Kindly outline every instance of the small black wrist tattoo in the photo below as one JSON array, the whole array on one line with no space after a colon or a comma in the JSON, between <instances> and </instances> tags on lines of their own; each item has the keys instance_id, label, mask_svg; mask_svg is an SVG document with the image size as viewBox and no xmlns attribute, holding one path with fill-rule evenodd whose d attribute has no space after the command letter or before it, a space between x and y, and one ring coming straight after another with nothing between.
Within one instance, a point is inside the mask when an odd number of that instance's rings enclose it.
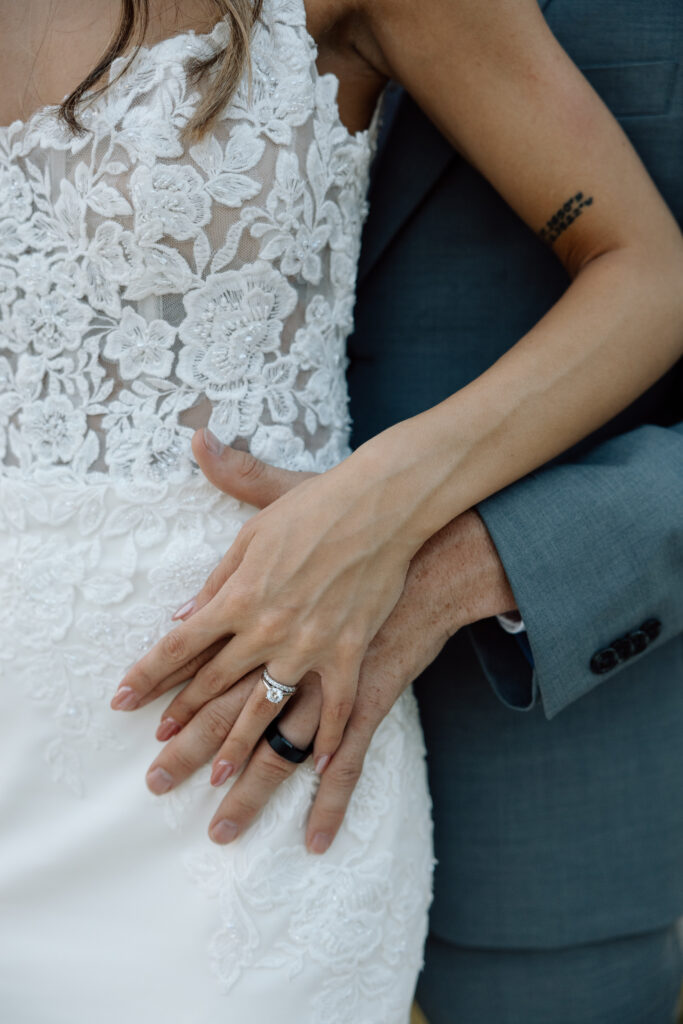
<instances>
[{"instance_id":1,"label":"small black wrist tattoo","mask_svg":"<svg viewBox=\"0 0 683 1024\"><path fill-rule=\"evenodd\" d=\"M583 192L579 192L565 203L553 216L539 232L539 237L549 244L553 244L563 233L582 213L585 208L593 204L593 197L585 197Z\"/></svg>"}]
</instances>

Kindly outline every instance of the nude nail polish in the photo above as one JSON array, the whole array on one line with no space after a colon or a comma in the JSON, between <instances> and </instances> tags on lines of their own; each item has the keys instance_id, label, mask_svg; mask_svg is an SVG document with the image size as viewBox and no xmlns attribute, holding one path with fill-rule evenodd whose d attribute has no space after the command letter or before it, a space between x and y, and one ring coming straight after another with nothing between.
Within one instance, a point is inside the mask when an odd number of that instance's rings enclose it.
<instances>
[{"instance_id":1,"label":"nude nail polish","mask_svg":"<svg viewBox=\"0 0 683 1024\"><path fill-rule=\"evenodd\" d=\"M156 738L160 741L165 741L169 739L180 731L182 727L176 720L169 716L163 719L156 732Z\"/></svg>"},{"instance_id":2,"label":"nude nail polish","mask_svg":"<svg viewBox=\"0 0 683 1024\"><path fill-rule=\"evenodd\" d=\"M325 755L318 758L315 764L315 770L318 774L322 774L330 760L329 755Z\"/></svg>"},{"instance_id":3,"label":"nude nail polish","mask_svg":"<svg viewBox=\"0 0 683 1024\"><path fill-rule=\"evenodd\" d=\"M130 710L136 707L139 703L139 699L130 686L121 686L116 692L112 700L111 705L112 709L117 710Z\"/></svg>"},{"instance_id":4,"label":"nude nail polish","mask_svg":"<svg viewBox=\"0 0 683 1024\"><path fill-rule=\"evenodd\" d=\"M192 598L176 610L171 617L174 620L184 618L187 614L193 610L196 605L196 599Z\"/></svg>"},{"instance_id":5,"label":"nude nail polish","mask_svg":"<svg viewBox=\"0 0 683 1024\"><path fill-rule=\"evenodd\" d=\"M211 778L211 784L215 786L220 786L234 773L234 765L223 760L217 762L212 771Z\"/></svg>"}]
</instances>

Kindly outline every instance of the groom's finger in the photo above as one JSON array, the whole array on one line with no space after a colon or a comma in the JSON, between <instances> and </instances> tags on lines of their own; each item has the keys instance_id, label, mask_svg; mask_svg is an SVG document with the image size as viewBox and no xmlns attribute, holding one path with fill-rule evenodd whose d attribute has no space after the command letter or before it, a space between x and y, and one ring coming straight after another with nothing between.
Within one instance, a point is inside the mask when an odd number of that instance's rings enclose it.
<instances>
[{"instance_id":1,"label":"groom's finger","mask_svg":"<svg viewBox=\"0 0 683 1024\"><path fill-rule=\"evenodd\" d=\"M235 449L221 443L206 427L195 432L192 439L192 450L203 473L214 486L240 500L260 508L267 506L283 494L314 474L280 469L263 462L247 452Z\"/></svg>"},{"instance_id":2,"label":"groom's finger","mask_svg":"<svg viewBox=\"0 0 683 1024\"><path fill-rule=\"evenodd\" d=\"M362 771L365 756L375 729L369 718L352 715L343 740L331 762L322 775L320 785L310 814L306 832L306 844L309 851L318 854L325 853L333 841L344 819L352 795Z\"/></svg>"},{"instance_id":3,"label":"groom's finger","mask_svg":"<svg viewBox=\"0 0 683 1024\"><path fill-rule=\"evenodd\" d=\"M292 775L299 765L285 759L272 748L266 739L262 739L242 773L220 804L209 826L209 834L213 841L222 844L228 843L244 832L271 798L282 783ZM293 703L278 722L278 731L295 746L305 749L314 735L320 718L321 697L319 683L315 679L293 698ZM215 761L212 779L214 785L222 785L219 767L223 762Z\"/></svg>"},{"instance_id":4,"label":"groom's finger","mask_svg":"<svg viewBox=\"0 0 683 1024\"><path fill-rule=\"evenodd\" d=\"M238 717L252 690L257 685L259 676L252 674L239 682L226 693L205 705L198 713L179 733L169 740L150 766L146 778L148 788L157 795L167 792L188 778L214 756Z\"/></svg>"}]
</instances>

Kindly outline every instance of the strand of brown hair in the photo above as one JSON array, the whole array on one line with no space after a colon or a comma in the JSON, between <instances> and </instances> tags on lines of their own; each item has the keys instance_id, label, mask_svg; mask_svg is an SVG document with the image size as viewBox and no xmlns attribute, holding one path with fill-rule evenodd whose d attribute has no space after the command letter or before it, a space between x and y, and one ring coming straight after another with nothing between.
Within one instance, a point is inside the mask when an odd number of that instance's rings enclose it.
<instances>
[{"instance_id":1,"label":"strand of brown hair","mask_svg":"<svg viewBox=\"0 0 683 1024\"><path fill-rule=\"evenodd\" d=\"M263 0L212 0L217 12L216 22L224 18L230 25L230 44L206 58L194 57L188 58L185 68L189 83L194 87L218 64L219 68L193 115L183 127L180 136L184 143L195 143L203 138L232 97L246 68L251 82L250 45L252 30L261 13ZM132 39L135 48L128 62L122 69L117 78L124 74L143 45L149 22L149 0L121 0L121 9L118 26L106 50L98 63L60 105L59 116L69 127L73 133L80 136L87 130L78 119L78 109L88 93L98 97L108 88L108 84L93 90L96 84L108 71L114 60L125 53Z\"/></svg>"}]
</instances>

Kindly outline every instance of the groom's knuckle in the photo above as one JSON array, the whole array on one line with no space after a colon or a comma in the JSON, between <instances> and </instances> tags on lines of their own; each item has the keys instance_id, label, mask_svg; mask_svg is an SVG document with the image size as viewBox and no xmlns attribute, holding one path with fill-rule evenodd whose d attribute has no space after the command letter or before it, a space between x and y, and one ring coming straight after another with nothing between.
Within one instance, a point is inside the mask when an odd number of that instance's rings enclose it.
<instances>
[{"instance_id":1,"label":"groom's knuckle","mask_svg":"<svg viewBox=\"0 0 683 1024\"><path fill-rule=\"evenodd\" d=\"M385 705L379 703L375 705L364 705L359 707L358 703L354 709L352 725L354 732L365 745L367 747L378 726L386 715L387 709Z\"/></svg>"},{"instance_id":2,"label":"groom's knuckle","mask_svg":"<svg viewBox=\"0 0 683 1024\"><path fill-rule=\"evenodd\" d=\"M347 790L352 790L357 783L361 773L362 764L354 759L346 759L336 762L334 759L326 774L329 776L329 783L340 789Z\"/></svg>"},{"instance_id":3,"label":"groom's knuckle","mask_svg":"<svg viewBox=\"0 0 683 1024\"><path fill-rule=\"evenodd\" d=\"M330 721L334 726L344 725L348 720L354 705L354 700L350 697L341 697L330 702L327 712Z\"/></svg>"},{"instance_id":4,"label":"groom's knuckle","mask_svg":"<svg viewBox=\"0 0 683 1024\"><path fill-rule=\"evenodd\" d=\"M363 694L358 700L357 705L358 716L364 721L383 717L387 711L387 701L382 691L379 687L368 687Z\"/></svg>"},{"instance_id":5,"label":"groom's knuckle","mask_svg":"<svg viewBox=\"0 0 683 1024\"><path fill-rule=\"evenodd\" d=\"M258 763L258 774L261 779L270 786L278 786L290 776L291 772L291 768L288 762L273 752L265 752L260 759Z\"/></svg>"},{"instance_id":6,"label":"groom's knuckle","mask_svg":"<svg viewBox=\"0 0 683 1024\"><path fill-rule=\"evenodd\" d=\"M242 823L249 821L255 816L260 807L260 802L255 794L250 794L246 792L233 790L230 796L230 817Z\"/></svg>"},{"instance_id":7,"label":"groom's knuckle","mask_svg":"<svg viewBox=\"0 0 683 1024\"><path fill-rule=\"evenodd\" d=\"M219 703L212 701L204 706L198 716L199 721L198 723L204 735L208 740L215 741L222 741L225 737L231 726L231 719L226 709L221 707Z\"/></svg>"},{"instance_id":8,"label":"groom's knuckle","mask_svg":"<svg viewBox=\"0 0 683 1024\"><path fill-rule=\"evenodd\" d=\"M243 452L237 464L237 472L240 478L248 482L258 481L264 475L265 465L261 461L256 458L251 453Z\"/></svg>"},{"instance_id":9,"label":"groom's knuckle","mask_svg":"<svg viewBox=\"0 0 683 1024\"><path fill-rule=\"evenodd\" d=\"M359 723L363 725L370 720L374 719L384 711L383 705L381 699L375 694L368 694L364 696L362 705L358 710L358 715Z\"/></svg>"},{"instance_id":10,"label":"groom's knuckle","mask_svg":"<svg viewBox=\"0 0 683 1024\"><path fill-rule=\"evenodd\" d=\"M195 748L189 745L184 744L176 747L172 752L169 749L168 758L163 763L159 762L161 766L167 769L174 778L178 779L182 779L186 778L196 771L199 766L201 759L198 759Z\"/></svg>"},{"instance_id":11,"label":"groom's knuckle","mask_svg":"<svg viewBox=\"0 0 683 1024\"><path fill-rule=\"evenodd\" d=\"M200 744L206 745L207 740L211 739L206 730L202 714L203 708L199 707L191 702L181 698L176 698L168 710L176 721L183 724L184 729L191 725L193 739Z\"/></svg>"},{"instance_id":12,"label":"groom's knuckle","mask_svg":"<svg viewBox=\"0 0 683 1024\"><path fill-rule=\"evenodd\" d=\"M214 696L219 695L225 689L225 679L223 673L210 663L195 674L195 685L200 688L201 692L205 695Z\"/></svg>"}]
</instances>

